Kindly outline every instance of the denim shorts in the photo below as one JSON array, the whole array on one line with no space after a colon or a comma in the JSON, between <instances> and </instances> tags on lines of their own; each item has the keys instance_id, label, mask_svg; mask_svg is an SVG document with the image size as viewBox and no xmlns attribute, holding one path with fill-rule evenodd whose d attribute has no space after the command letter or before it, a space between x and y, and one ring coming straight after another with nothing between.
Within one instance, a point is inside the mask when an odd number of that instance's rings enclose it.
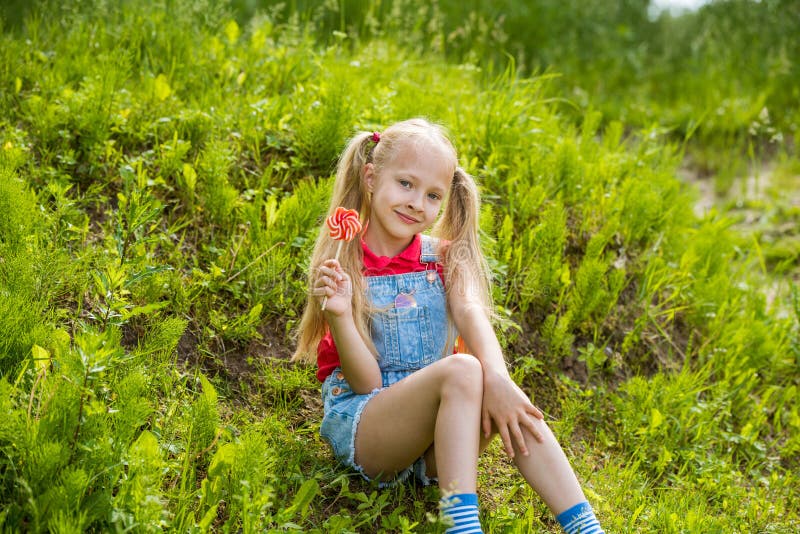
<instances>
[{"instance_id":1,"label":"denim shorts","mask_svg":"<svg viewBox=\"0 0 800 534\"><path fill-rule=\"evenodd\" d=\"M332 374L322 383L322 395L325 414L321 424L320 434L331 446L338 461L356 471L367 481L373 481L355 461L355 436L360 418L367 401L384 389L410 375L413 371L382 371L383 386L365 394L357 394L352 391L339 368L336 368ZM436 482L435 478L426 476L426 466L424 458L420 457L413 464L397 473L393 479L379 482L379 487L387 487L396 485L406 481L413 475L422 484L426 486Z\"/></svg>"}]
</instances>

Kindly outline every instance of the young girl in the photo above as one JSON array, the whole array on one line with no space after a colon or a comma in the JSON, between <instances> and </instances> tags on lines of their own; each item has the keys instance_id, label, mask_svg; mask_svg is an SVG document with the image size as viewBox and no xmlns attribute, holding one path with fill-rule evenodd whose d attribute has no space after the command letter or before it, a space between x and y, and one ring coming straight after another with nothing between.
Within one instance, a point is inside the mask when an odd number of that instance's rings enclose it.
<instances>
[{"instance_id":1,"label":"young girl","mask_svg":"<svg viewBox=\"0 0 800 534\"><path fill-rule=\"evenodd\" d=\"M488 269L478 243L479 198L474 180L458 166L456 151L440 127L419 118L393 124L382 133L359 133L350 141L339 162L330 211L339 206L358 210L364 225L360 238L344 243L339 261L333 259L337 245L323 225L311 259L310 297L300 325L296 359L311 361L315 348L324 406L321 434L331 445L336 458L368 479L391 485L414 475L426 485L436 476L443 493L442 510L454 523L447 533L480 533L476 491L478 456L496 433L522 475L555 514L566 532L587 534L603 532L557 440L542 419L542 415L510 377L492 325ZM470 350L453 351L457 335ZM432 228L431 237L422 233Z\"/></svg>"}]
</instances>

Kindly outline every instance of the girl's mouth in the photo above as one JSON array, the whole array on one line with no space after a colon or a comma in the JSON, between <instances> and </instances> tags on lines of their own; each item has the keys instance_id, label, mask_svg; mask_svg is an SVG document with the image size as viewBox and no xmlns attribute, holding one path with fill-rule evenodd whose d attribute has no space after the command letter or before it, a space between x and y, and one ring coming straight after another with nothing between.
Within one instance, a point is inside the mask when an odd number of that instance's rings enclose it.
<instances>
[{"instance_id":1,"label":"girl's mouth","mask_svg":"<svg viewBox=\"0 0 800 534\"><path fill-rule=\"evenodd\" d=\"M419 222L418 220L403 214L399 212L395 211L395 212L402 221L408 224L418 224Z\"/></svg>"}]
</instances>

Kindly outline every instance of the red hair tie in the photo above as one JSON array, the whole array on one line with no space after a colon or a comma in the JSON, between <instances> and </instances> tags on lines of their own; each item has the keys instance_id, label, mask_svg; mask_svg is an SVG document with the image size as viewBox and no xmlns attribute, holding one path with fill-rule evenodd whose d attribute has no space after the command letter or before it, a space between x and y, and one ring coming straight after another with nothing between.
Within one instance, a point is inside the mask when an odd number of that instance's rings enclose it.
<instances>
[{"instance_id":1,"label":"red hair tie","mask_svg":"<svg viewBox=\"0 0 800 534\"><path fill-rule=\"evenodd\" d=\"M371 139L375 144L379 143L381 137L379 132L373 132Z\"/></svg>"}]
</instances>

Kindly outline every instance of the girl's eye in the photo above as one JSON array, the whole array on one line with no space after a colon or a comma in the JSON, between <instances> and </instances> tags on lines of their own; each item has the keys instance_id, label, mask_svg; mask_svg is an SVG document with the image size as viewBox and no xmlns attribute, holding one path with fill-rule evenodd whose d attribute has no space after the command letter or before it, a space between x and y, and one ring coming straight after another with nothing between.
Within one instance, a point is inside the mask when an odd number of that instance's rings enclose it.
<instances>
[{"instance_id":1,"label":"girl's eye","mask_svg":"<svg viewBox=\"0 0 800 534\"><path fill-rule=\"evenodd\" d=\"M429 199L436 201L440 200L440 196L438 194L434 193L429 193L431 194L428 194Z\"/></svg>"},{"instance_id":2,"label":"girl's eye","mask_svg":"<svg viewBox=\"0 0 800 534\"><path fill-rule=\"evenodd\" d=\"M400 185L405 188L409 188L411 185L411 183L407 180L402 179L400 180L399 181Z\"/></svg>"}]
</instances>

